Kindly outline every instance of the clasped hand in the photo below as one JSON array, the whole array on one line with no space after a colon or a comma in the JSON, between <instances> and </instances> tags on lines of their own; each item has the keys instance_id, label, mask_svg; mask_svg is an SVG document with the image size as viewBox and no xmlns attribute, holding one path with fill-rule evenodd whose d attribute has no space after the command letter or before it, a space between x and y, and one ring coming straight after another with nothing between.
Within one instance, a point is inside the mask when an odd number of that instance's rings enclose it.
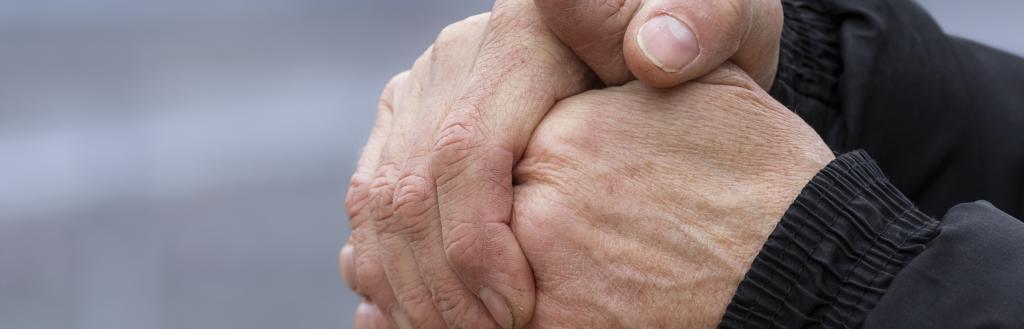
<instances>
[{"instance_id":1,"label":"clasped hand","mask_svg":"<svg viewBox=\"0 0 1024 329\"><path fill-rule=\"evenodd\" d=\"M832 153L809 126L763 91L775 67L750 69L764 60L750 61L743 44L762 45L764 41L741 42L731 53L704 45L690 66L676 71L642 63L645 52L631 37L612 41L625 51L614 54L586 52L595 44L579 25L544 23L567 10L555 1L529 1L503 0L488 14L473 17L447 27L410 70L395 77L382 92L377 121L351 182L346 201L352 233L340 256L344 280L365 299L355 315L358 328L513 328L714 327L747 269L779 219L805 184L832 159ZM626 1L637 17L657 12L645 3ZM638 30L629 19L615 18L618 31ZM645 80L595 90L628 80L629 75ZM697 32L720 33L712 28L696 27ZM668 89L653 88L679 82L686 82ZM755 26L774 19L752 20Z\"/></svg>"}]
</instances>

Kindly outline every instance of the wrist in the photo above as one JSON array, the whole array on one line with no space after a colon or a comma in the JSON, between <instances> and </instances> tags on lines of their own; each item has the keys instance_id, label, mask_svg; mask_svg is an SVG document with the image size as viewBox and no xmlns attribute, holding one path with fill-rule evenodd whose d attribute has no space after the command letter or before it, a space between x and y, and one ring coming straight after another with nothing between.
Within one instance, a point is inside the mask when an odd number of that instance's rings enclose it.
<instances>
[{"instance_id":1,"label":"wrist","mask_svg":"<svg viewBox=\"0 0 1024 329\"><path fill-rule=\"evenodd\" d=\"M884 292L895 275L918 254L937 233L937 221L923 214L892 185L873 161L864 152L852 152L839 157L814 177L789 208L754 261L726 311L721 327L804 327L811 326L834 327L857 327ZM791 322L777 323L783 319Z\"/></svg>"}]
</instances>

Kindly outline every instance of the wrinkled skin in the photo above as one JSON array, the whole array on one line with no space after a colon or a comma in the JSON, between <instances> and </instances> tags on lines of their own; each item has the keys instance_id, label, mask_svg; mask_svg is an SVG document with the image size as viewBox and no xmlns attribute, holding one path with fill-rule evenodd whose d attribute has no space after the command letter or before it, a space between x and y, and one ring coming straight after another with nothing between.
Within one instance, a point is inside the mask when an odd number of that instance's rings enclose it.
<instances>
[{"instance_id":1,"label":"wrinkled skin","mask_svg":"<svg viewBox=\"0 0 1024 329\"><path fill-rule=\"evenodd\" d=\"M717 322L743 274L780 216L806 182L833 157L828 149L806 124L763 92L749 76L730 63L691 84L661 91L638 83L579 94L593 83L586 67L540 22L538 13L518 0L500 2L494 14L475 17L448 27L411 70L391 80L382 95L379 117L354 177L346 201L353 233L341 256L343 278L366 299L355 314L358 328L631 327L711 327ZM509 121L516 127L533 127L521 141L504 145L497 136L512 134ZM494 291L509 307L493 303ZM469 198L476 206L462 207Z\"/></svg>"},{"instance_id":2,"label":"wrinkled skin","mask_svg":"<svg viewBox=\"0 0 1024 329\"><path fill-rule=\"evenodd\" d=\"M532 3L527 0L500 0L493 13L473 17L447 27L408 72L396 76L382 94L377 122L351 181L346 203L352 234L341 254L342 276L368 303L357 312L357 322L379 327L381 316L402 327L423 328L459 327L466 328L521 327L533 316L535 293L533 273L509 225L512 214L512 168L521 156L534 129L557 101L584 91L594 80L584 64L547 29Z\"/></svg>"},{"instance_id":3,"label":"wrinkled skin","mask_svg":"<svg viewBox=\"0 0 1024 329\"><path fill-rule=\"evenodd\" d=\"M561 102L541 123L516 170L514 230L532 266L537 284L537 302L533 328L663 328L667 327L710 328L716 325L751 262L789 204L809 180L832 159L832 154L810 127L759 89L749 77L729 64L699 81L669 90L655 90L638 83L584 93Z\"/></svg>"}]
</instances>

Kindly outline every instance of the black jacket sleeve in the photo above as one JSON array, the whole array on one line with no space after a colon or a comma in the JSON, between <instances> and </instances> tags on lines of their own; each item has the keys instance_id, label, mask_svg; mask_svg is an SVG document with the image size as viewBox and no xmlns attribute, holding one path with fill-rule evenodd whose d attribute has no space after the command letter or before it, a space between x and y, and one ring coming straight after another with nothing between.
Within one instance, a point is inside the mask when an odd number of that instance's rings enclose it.
<instances>
[{"instance_id":1,"label":"black jacket sleeve","mask_svg":"<svg viewBox=\"0 0 1024 329\"><path fill-rule=\"evenodd\" d=\"M1024 328L1024 224L1010 215L1024 215L1024 82L1024 60L966 40L945 35L923 9L908 0L783 0L786 16L779 72L771 94L805 119L839 153L863 148L875 157L877 164L863 152L846 153L820 172L806 187L781 220L738 289L722 321L722 328ZM993 202L964 203L982 199Z\"/></svg>"},{"instance_id":2,"label":"black jacket sleeve","mask_svg":"<svg viewBox=\"0 0 1024 329\"><path fill-rule=\"evenodd\" d=\"M902 269L864 323L864 328L1024 328L1024 224L986 202L976 202L956 206L947 213L940 226L941 233L932 240L924 251Z\"/></svg>"},{"instance_id":3,"label":"black jacket sleeve","mask_svg":"<svg viewBox=\"0 0 1024 329\"><path fill-rule=\"evenodd\" d=\"M720 324L724 328L1024 328L1024 224L985 202L956 205L940 222L922 213L890 183L866 153L858 151L840 156L812 179L789 209L758 255L736 293Z\"/></svg>"},{"instance_id":4,"label":"black jacket sleeve","mask_svg":"<svg viewBox=\"0 0 1024 329\"><path fill-rule=\"evenodd\" d=\"M772 94L811 124L834 150L841 153L862 149L868 151L896 186L927 214L938 217L958 203L986 200L1015 217L1024 215L1024 60L976 43L946 35L923 9L910 0L784 0L785 20L779 70Z\"/></svg>"}]
</instances>

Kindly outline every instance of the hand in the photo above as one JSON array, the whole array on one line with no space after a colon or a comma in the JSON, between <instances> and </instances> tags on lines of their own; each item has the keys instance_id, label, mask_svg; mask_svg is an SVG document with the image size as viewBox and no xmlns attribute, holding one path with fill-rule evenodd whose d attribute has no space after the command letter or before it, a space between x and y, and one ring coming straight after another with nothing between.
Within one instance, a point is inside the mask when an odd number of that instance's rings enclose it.
<instances>
[{"instance_id":1,"label":"hand","mask_svg":"<svg viewBox=\"0 0 1024 329\"><path fill-rule=\"evenodd\" d=\"M809 180L834 158L830 150L807 124L760 89L745 73L729 63L697 81L662 91L633 82L621 87L590 91L560 102L539 126L514 174L516 181L513 229L533 269L537 287L537 303L531 328L711 328L717 325L746 271L783 214Z\"/></svg>"},{"instance_id":2,"label":"hand","mask_svg":"<svg viewBox=\"0 0 1024 329\"><path fill-rule=\"evenodd\" d=\"M776 0L535 0L553 31L593 69L607 85L621 85L634 76L652 86L667 87L691 80L711 72L727 61L734 63L748 73L765 90L770 89L777 67L783 16L781 1Z\"/></svg>"},{"instance_id":3,"label":"hand","mask_svg":"<svg viewBox=\"0 0 1024 329\"><path fill-rule=\"evenodd\" d=\"M357 313L357 323L363 328L394 324L401 328L464 327L468 328L521 327L532 317L535 298L533 274L509 226L512 209L512 168L522 154L535 127L558 100L583 91L593 79L585 65L547 29L533 3L527 0L500 0L491 14L474 17L447 27L428 51L416 61L411 71L394 78L382 94L378 120L352 180L346 203L353 235L341 253L342 274L350 285L367 299Z\"/></svg>"}]
</instances>

